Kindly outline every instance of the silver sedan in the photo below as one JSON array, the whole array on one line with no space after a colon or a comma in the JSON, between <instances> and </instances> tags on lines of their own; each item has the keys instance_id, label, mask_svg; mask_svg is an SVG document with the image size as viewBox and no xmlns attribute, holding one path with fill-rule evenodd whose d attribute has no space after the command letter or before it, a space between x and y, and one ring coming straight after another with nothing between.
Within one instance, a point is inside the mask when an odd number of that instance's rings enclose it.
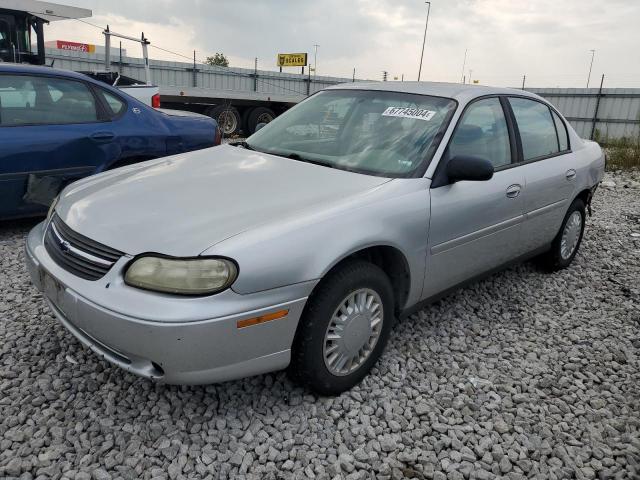
<instances>
[{"instance_id":1,"label":"silver sedan","mask_svg":"<svg viewBox=\"0 0 640 480\"><path fill-rule=\"evenodd\" d=\"M293 378L321 393L334 395L360 382L381 355L395 321L464 283L535 255L551 270L568 267L578 251L592 195L603 175L604 155L597 143L581 139L557 110L541 98L523 91L451 84L397 82L340 85L311 96L242 142L150 161L92 176L66 187L46 218L29 233L26 258L33 282L41 290L59 321L86 346L116 365L144 377L177 384L211 383L288 368Z\"/></svg>"}]
</instances>

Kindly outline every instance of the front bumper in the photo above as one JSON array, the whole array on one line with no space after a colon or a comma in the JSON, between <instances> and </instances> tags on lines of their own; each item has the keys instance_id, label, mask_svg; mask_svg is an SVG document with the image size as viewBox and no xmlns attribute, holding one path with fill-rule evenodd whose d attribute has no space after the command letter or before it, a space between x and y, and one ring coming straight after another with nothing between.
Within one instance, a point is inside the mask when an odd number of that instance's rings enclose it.
<instances>
[{"instance_id":1,"label":"front bumper","mask_svg":"<svg viewBox=\"0 0 640 480\"><path fill-rule=\"evenodd\" d=\"M224 381L281 369L289 365L291 345L305 302L316 282L309 282L247 295L240 295L230 289L214 296L191 298L149 292L127 286L122 279L122 270L131 257L122 257L104 277L97 281L84 280L59 267L50 257L43 244L44 222L35 227L28 236L26 248L26 262L33 284L40 290L59 321L82 343L110 362L140 376L174 384L203 384ZM289 310L284 318L244 328L237 328L237 321L272 313L281 310Z\"/></svg>"}]
</instances>

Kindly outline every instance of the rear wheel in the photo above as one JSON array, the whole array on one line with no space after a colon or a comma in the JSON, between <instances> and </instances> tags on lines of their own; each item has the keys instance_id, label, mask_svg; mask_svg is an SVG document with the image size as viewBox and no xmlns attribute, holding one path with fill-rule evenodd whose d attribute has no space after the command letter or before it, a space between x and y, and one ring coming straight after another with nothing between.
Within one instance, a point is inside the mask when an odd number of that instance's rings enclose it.
<instances>
[{"instance_id":1,"label":"rear wheel","mask_svg":"<svg viewBox=\"0 0 640 480\"><path fill-rule=\"evenodd\" d=\"M258 107L251 110L247 118L247 125L248 133L250 134L254 133L258 124L263 123L268 123L272 121L276 116L274 112L270 109L265 107Z\"/></svg>"},{"instance_id":2,"label":"rear wheel","mask_svg":"<svg viewBox=\"0 0 640 480\"><path fill-rule=\"evenodd\" d=\"M218 106L208 108L205 113L212 118L215 119L224 136L230 136L239 132L241 125L241 118L237 109L230 105L218 105Z\"/></svg>"},{"instance_id":3,"label":"rear wheel","mask_svg":"<svg viewBox=\"0 0 640 480\"><path fill-rule=\"evenodd\" d=\"M293 345L291 366L289 372L293 379L309 387L320 394L335 395L351 388L363 379L381 355L387 342L394 319L392 287L386 274L378 267L367 262L358 260L349 262L327 276L322 282L309 300L304 313Z\"/></svg>"},{"instance_id":4,"label":"rear wheel","mask_svg":"<svg viewBox=\"0 0 640 480\"><path fill-rule=\"evenodd\" d=\"M552 244L551 249L542 255L541 259L545 267L552 271L555 271L566 268L571 264L579 249L584 231L586 215L584 202L579 198L573 201L566 214L560 229Z\"/></svg>"}]
</instances>

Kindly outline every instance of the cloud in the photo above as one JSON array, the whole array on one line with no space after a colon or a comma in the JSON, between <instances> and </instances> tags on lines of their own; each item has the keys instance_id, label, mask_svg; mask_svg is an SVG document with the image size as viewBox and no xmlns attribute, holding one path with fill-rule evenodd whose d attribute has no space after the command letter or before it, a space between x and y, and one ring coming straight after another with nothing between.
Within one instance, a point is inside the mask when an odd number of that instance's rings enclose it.
<instances>
[{"instance_id":1,"label":"cloud","mask_svg":"<svg viewBox=\"0 0 640 480\"><path fill-rule=\"evenodd\" d=\"M236 66L252 67L256 56L262 69L275 69L276 53L307 51L313 60L314 44L318 44L318 74L350 77L354 66L359 77L379 79L385 69L391 77L405 75L405 79L416 79L427 10L422 0L242 0L89 0L69 0L65 2L94 10L93 24L110 24L112 29L132 36L144 31L152 43L190 56L195 48L200 58L223 51ZM640 3L635 0L539 0L532 2L505 0L433 0L423 67L423 80L460 81L464 51L469 50L464 74L486 84L519 86L523 75L527 74L528 86L585 86L591 48L597 50L593 78L606 72L608 86L633 86L640 75L640 63L629 61L626 46L637 45L640 39L637 21L640 16ZM59 22L48 27L48 38L102 42L100 31L79 23ZM181 60L152 48L151 53L154 58ZM138 54L137 45L125 45L129 53Z\"/></svg>"}]
</instances>

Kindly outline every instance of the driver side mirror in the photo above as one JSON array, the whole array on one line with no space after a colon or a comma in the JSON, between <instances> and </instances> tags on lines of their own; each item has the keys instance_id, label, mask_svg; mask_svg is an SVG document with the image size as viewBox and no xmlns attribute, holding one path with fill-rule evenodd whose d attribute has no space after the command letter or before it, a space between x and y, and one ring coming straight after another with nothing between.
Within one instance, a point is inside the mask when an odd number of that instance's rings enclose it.
<instances>
[{"instance_id":1,"label":"driver side mirror","mask_svg":"<svg viewBox=\"0 0 640 480\"><path fill-rule=\"evenodd\" d=\"M483 158L464 155L458 155L449 160L446 169L447 177L451 183L464 180L471 181L485 181L491 179L494 173L494 168L491 162Z\"/></svg>"}]
</instances>

